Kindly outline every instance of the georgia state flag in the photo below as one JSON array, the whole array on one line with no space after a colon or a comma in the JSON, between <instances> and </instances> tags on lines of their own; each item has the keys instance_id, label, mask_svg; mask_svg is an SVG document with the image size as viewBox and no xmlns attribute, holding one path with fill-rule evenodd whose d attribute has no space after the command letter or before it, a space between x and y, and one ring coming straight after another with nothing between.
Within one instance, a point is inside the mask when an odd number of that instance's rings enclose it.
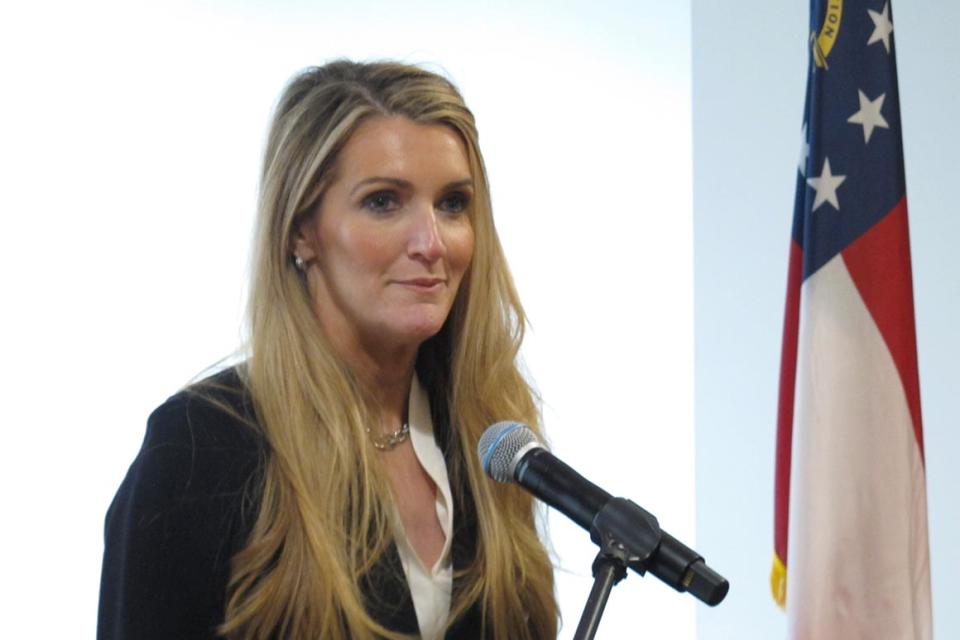
<instances>
[{"instance_id":1,"label":"georgia state flag","mask_svg":"<svg viewBox=\"0 0 960 640\"><path fill-rule=\"evenodd\" d=\"M932 637L925 480L906 198L892 22L889 1L813 0L811 4L811 51L788 280L778 417L774 567L771 580L776 599L787 607L789 638L794 640L905 639L926 640Z\"/></svg>"}]
</instances>

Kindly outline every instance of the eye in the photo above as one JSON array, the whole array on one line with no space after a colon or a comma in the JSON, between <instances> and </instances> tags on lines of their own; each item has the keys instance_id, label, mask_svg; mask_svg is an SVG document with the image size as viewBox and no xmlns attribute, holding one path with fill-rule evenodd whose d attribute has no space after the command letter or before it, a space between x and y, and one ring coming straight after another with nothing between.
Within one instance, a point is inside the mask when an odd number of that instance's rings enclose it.
<instances>
[{"instance_id":1,"label":"eye","mask_svg":"<svg viewBox=\"0 0 960 640\"><path fill-rule=\"evenodd\" d=\"M363 208L379 213L384 213L392 211L399 207L399 199L395 193L391 191L378 191L368 195L363 199L362 204Z\"/></svg>"},{"instance_id":2,"label":"eye","mask_svg":"<svg viewBox=\"0 0 960 640\"><path fill-rule=\"evenodd\" d=\"M439 203L439 208L443 211L450 214L456 214L463 213L467 208L471 200L470 194L462 191L456 191L446 195Z\"/></svg>"}]
</instances>

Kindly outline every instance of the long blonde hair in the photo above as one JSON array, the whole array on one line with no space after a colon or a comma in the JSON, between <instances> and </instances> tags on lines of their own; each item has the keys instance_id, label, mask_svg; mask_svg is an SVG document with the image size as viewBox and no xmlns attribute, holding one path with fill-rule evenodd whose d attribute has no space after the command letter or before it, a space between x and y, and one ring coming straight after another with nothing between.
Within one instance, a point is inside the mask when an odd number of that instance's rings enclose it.
<instances>
[{"instance_id":1,"label":"long blonde hair","mask_svg":"<svg viewBox=\"0 0 960 640\"><path fill-rule=\"evenodd\" d=\"M476 240L472 261L444 329L421 347L417 368L423 367L431 403L449 418L449 440L448 469L456 501L474 505L478 528L476 554L458 580L451 607L450 622L479 604L487 638L518 640L556 637L557 615L551 563L536 533L533 500L518 488L499 486L485 478L474 451L478 438L489 424L510 417L538 427L538 404L516 363L526 321L493 224L488 186L473 116L450 81L422 69L399 64L339 61L300 72L288 85L277 106L267 143L262 174L249 310L250 357L243 371L269 451L264 467L259 512L246 545L232 560L225 620L219 631L230 638L402 638L379 624L366 609L360 583L391 543L389 486L364 429L372 414L370 398L345 364L337 360L319 326L303 279L292 263L291 238L303 216L314 210L330 179L338 153L362 120L378 115L401 115L419 123L442 124L453 128L465 141L475 192L470 214Z\"/></svg>"}]
</instances>

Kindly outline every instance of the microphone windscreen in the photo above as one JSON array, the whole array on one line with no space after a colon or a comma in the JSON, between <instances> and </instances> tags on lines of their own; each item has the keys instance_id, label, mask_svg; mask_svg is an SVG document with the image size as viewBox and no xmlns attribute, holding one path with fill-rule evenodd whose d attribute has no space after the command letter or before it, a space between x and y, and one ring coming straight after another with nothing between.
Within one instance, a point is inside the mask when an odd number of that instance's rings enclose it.
<instances>
[{"instance_id":1,"label":"microphone windscreen","mask_svg":"<svg viewBox=\"0 0 960 640\"><path fill-rule=\"evenodd\" d=\"M529 427L521 423L509 421L503 421L490 426L482 435L478 443L478 455L485 472L493 479L500 482L513 482L512 472L514 460L519 451L528 445L537 443L537 438Z\"/></svg>"}]
</instances>

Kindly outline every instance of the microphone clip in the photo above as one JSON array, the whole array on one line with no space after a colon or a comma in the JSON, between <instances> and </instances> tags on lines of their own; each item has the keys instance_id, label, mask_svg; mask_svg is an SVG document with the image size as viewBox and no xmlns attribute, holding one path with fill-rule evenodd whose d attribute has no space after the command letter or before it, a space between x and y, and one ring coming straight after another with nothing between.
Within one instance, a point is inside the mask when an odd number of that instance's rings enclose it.
<instances>
[{"instance_id":1,"label":"microphone clip","mask_svg":"<svg viewBox=\"0 0 960 640\"><path fill-rule=\"evenodd\" d=\"M621 498L611 498L597 514L591 526L591 539L601 547L592 565L592 572L595 580L574 636L574 640L593 640L612 588L626 577L628 567L644 576L647 564L662 540L657 518L631 501Z\"/></svg>"},{"instance_id":2,"label":"microphone clip","mask_svg":"<svg viewBox=\"0 0 960 640\"><path fill-rule=\"evenodd\" d=\"M623 562L625 568L630 568L643 576L649 561L661 543L662 534L657 518L643 508L629 500L617 497L613 497L599 510L590 528L591 539L601 547L600 555L607 554Z\"/></svg>"}]
</instances>

